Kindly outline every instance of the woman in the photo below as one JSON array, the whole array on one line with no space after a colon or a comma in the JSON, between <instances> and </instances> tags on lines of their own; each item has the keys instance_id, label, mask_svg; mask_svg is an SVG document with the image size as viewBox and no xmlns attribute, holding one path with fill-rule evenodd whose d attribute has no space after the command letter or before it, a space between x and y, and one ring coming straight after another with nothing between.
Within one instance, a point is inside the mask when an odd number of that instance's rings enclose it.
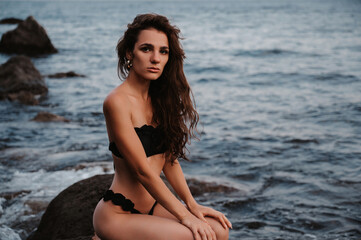
<instances>
[{"instance_id":1,"label":"woman","mask_svg":"<svg viewBox=\"0 0 361 240\"><path fill-rule=\"evenodd\" d=\"M168 239L175 240L216 240L228 239L228 229L232 225L223 214L215 210L197 204L190 192L177 158L188 159L185 155L185 145L189 137L191 137L198 121L198 115L194 108L190 97L191 92L183 71L183 65L184 53L179 42L179 29L171 25L166 17L154 14L146 14L137 16L117 44L118 59L118 75L125 80L121 85L117 87L106 97L103 107L110 144L109 148L113 154L115 172L113 181L110 188L99 202L94 212L93 223L97 238L114 240L118 239L143 240L147 239L156 240ZM186 207L176 198L166 186L160 177L162 171L178 195L184 201Z\"/></svg>"}]
</instances>

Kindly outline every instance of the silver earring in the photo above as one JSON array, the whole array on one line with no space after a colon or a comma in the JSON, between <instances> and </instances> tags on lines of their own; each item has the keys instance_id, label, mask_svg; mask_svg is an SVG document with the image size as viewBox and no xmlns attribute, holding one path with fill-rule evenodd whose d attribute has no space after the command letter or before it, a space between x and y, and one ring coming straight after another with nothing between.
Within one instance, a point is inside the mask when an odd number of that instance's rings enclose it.
<instances>
[{"instance_id":1,"label":"silver earring","mask_svg":"<svg viewBox=\"0 0 361 240\"><path fill-rule=\"evenodd\" d=\"M126 61L127 67L129 69L133 66L131 61L129 59Z\"/></svg>"}]
</instances>

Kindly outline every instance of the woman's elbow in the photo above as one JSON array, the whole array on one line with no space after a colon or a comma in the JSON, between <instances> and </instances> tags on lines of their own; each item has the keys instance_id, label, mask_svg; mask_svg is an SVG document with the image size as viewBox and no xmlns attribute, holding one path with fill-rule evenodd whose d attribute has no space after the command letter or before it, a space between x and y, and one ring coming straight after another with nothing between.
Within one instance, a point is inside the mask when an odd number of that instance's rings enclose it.
<instances>
[{"instance_id":1,"label":"woman's elbow","mask_svg":"<svg viewBox=\"0 0 361 240\"><path fill-rule=\"evenodd\" d=\"M153 175L151 169L146 168L142 167L135 167L134 171L135 177L136 179L144 185L146 183L150 182L152 179Z\"/></svg>"}]
</instances>

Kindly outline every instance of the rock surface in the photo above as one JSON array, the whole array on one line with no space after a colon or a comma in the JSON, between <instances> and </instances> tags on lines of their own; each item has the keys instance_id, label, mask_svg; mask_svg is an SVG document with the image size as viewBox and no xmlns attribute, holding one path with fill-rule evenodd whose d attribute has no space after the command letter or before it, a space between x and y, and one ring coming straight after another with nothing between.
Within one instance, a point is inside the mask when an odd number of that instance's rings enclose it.
<instances>
[{"instance_id":1,"label":"rock surface","mask_svg":"<svg viewBox=\"0 0 361 240\"><path fill-rule=\"evenodd\" d=\"M5 18L0 20L0 24L18 24L24 21L22 19L12 18Z\"/></svg>"},{"instance_id":2,"label":"rock surface","mask_svg":"<svg viewBox=\"0 0 361 240\"><path fill-rule=\"evenodd\" d=\"M6 63L0 65L0 99L18 100L25 104L33 105L39 103L35 96L36 95L44 96L49 91L40 73L34 66L29 58L25 56L14 56L9 59Z\"/></svg>"},{"instance_id":3,"label":"rock surface","mask_svg":"<svg viewBox=\"0 0 361 240\"><path fill-rule=\"evenodd\" d=\"M229 193L238 191L238 189L221 184L219 184L212 182L202 182L198 180L193 178L189 178L188 180L187 178L187 183L193 196L199 196L204 194L205 193Z\"/></svg>"},{"instance_id":4,"label":"rock surface","mask_svg":"<svg viewBox=\"0 0 361 240\"><path fill-rule=\"evenodd\" d=\"M56 115L48 112L39 112L32 120L32 121L43 122L70 122L69 120L61 116Z\"/></svg>"},{"instance_id":5,"label":"rock surface","mask_svg":"<svg viewBox=\"0 0 361 240\"><path fill-rule=\"evenodd\" d=\"M44 239L51 240L55 239L72 240L90 240L94 234L94 230L92 224L92 215L98 201L104 193L109 188L114 174L106 174L104 175L98 175L81 181L74 184L63 191L51 201L41 220L37 230L28 237L28 240L39 240ZM188 181L192 194L202 194L207 192L216 190L218 192L239 191L236 189L214 183L205 182L194 179L189 179Z\"/></svg>"},{"instance_id":6,"label":"rock surface","mask_svg":"<svg viewBox=\"0 0 361 240\"><path fill-rule=\"evenodd\" d=\"M70 72L63 72L47 75L46 76L46 77L53 78L63 78L78 77L85 77L85 75L79 74L72 71L68 71Z\"/></svg>"},{"instance_id":7,"label":"rock surface","mask_svg":"<svg viewBox=\"0 0 361 240\"><path fill-rule=\"evenodd\" d=\"M94 232L92 225L92 216L96 205L100 198L109 187L111 183L113 175L99 175L83 180L72 185L63 191L51 201L41 220L36 232L29 236L28 240L39 240L46 239L50 240L61 239L91 239Z\"/></svg>"},{"instance_id":8,"label":"rock surface","mask_svg":"<svg viewBox=\"0 0 361 240\"><path fill-rule=\"evenodd\" d=\"M45 54L56 53L57 51L51 42L44 28L30 15L26 20L20 23L16 29L6 32L2 37L0 43L0 52L11 54L13 53L18 54L34 55Z\"/></svg>"}]
</instances>

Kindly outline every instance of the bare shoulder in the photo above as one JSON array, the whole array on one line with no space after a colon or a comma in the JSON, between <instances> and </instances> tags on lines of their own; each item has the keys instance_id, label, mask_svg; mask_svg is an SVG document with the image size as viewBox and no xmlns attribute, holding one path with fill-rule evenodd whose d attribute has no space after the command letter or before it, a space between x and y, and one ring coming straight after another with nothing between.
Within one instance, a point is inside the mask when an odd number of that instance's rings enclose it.
<instances>
[{"instance_id":1,"label":"bare shoulder","mask_svg":"<svg viewBox=\"0 0 361 240\"><path fill-rule=\"evenodd\" d=\"M117 88L108 94L103 103L103 113L107 115L113 113L124 113L122 114L130 113L130 108L131 110L129 98L126 93L120 88Z\"/></svg>"}]
</instances>

